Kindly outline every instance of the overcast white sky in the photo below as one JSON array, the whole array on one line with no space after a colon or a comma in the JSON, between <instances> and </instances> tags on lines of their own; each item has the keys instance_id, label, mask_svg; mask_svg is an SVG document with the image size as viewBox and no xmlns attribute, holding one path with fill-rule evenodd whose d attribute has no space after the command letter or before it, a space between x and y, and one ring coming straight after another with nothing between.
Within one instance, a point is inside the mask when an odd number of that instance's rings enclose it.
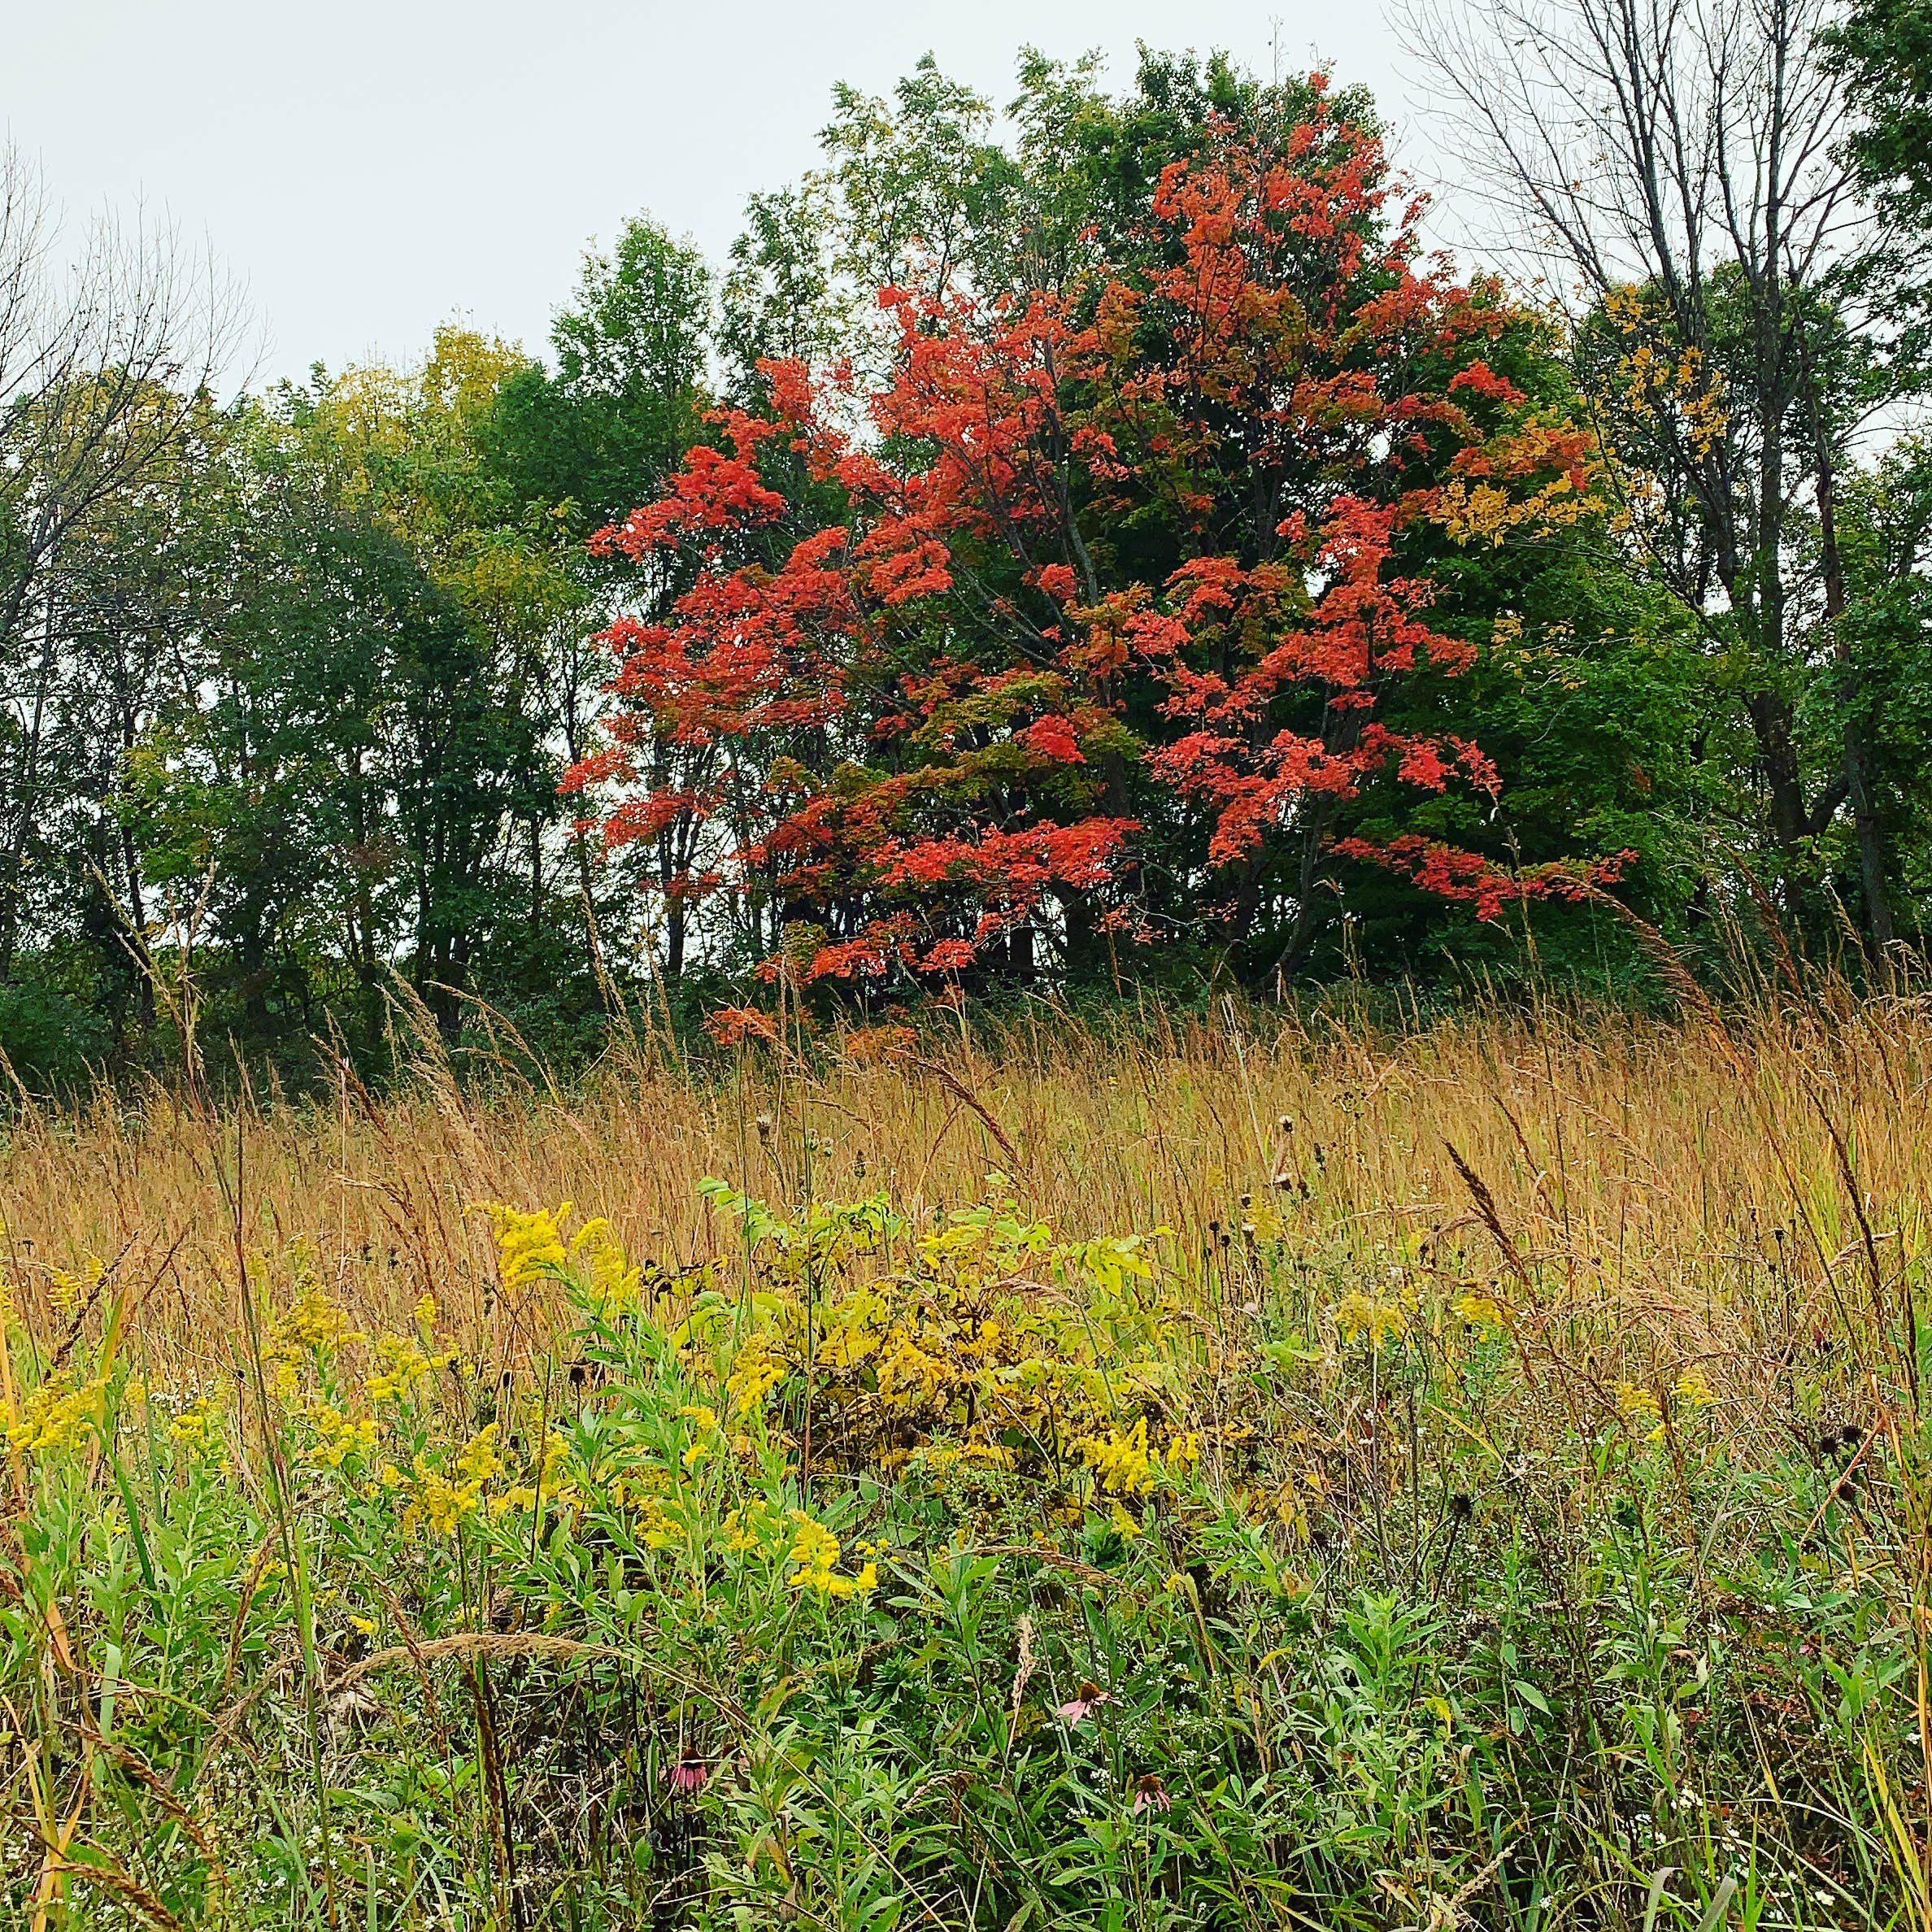
<instances>
[{"instance_id":1,"label":"overcast white sky","mask_svg":"<svg viewBox=\"0 0 1932 1932\"><path fill-rule=\"evenodd\" d=\"M311 362L413 357L438 321L455 315L538 349L585 246L642 209L721 257L749 190L778 185L812 163L833 82L842 78L879 94L929 49L948 72L1004 102L1021 43L1066 58L1098 46L1116 85L1131 80L1137 39L1162 46L1222 47L1265 71L1277 35L1284 68L1329 59L1340 80L1366 80L1399 119L1404 107L1394 44L1377 0L1315 6L1310 0L569 0L547 7L481 0L344 0L302 7L276 0L0 0L0 120L73 214L141 201L212 249L246 286L264 338L262 375L301 375Z\"/></svg>"}]
</instances>

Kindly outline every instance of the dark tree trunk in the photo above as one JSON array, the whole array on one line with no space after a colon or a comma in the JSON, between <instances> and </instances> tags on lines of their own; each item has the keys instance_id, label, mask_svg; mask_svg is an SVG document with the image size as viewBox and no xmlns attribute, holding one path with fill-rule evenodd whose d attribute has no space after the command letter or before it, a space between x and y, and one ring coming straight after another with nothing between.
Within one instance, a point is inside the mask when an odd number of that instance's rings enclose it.
<instances>
[{"instance_id":1,"label":"dark tree trunk","mask_svg":"<svg viewBox=\"0 0 1932 1932\"><path fill-rule=\"evenodd\" d=\"M1852 810L1866 921L1870 937L1882 951L1896 938L1887 891L1886 856L1871 785L1869 756L1860 713L1863 694L1841 624L1847 601L1835 518L1835 472L1812 391L1811 411L1825 617L1844 681L1843 768L1846 791Z\"/></svg>"}]
</instances>

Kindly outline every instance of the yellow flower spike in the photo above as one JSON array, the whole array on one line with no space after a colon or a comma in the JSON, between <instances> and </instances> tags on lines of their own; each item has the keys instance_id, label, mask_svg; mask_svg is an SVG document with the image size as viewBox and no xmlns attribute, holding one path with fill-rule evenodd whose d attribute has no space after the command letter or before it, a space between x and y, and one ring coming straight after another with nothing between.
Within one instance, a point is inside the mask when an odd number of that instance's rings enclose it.
<instances>
[{"instance_id":1,"label":"yellow flower spike","mask_svg":"<svg viewBox=\"0 0 1932 1932\"><path fill-rule=\"evenodd\" d=\"M204 1395L174 1416L168 1424L169 1438L187 1447L198 1449L207 1446L215 1416L211 1400Z\"/></svg>"},{"instance_id":2,"label":"yellow flower spike","mask_svg":"<svg viewBox=\"0 0 1932 1932\"><path fill-rule=\"evenodd\" d=\"M379 1336L374 1346L380 1370L366 1382L367 1392L372 1403L403 1399L412 1392L417 1384L447 1364L450 1358L446 1355L432 1359L413 1340Z\"/></svg>"},{"instance_id":3,"label":"yellow flower spike","mask_svg":"<svg viewBox=\"0 0 1932 1932\"><path fill-rule=\"evenodd\" d=\"M772 1354L765 1337L757 1334L738 1349L725 1386L731 1399L731 1414L741 1421L761 1411L765 1396L784 1378L785 1364Z\"/></svg>"},{"instance_id":4,"label":"yellow flower spike","mask_svg":"<svg viewBox=\"0 0 1932 1932\"><path fill-rule=\"evenodd\" d=\"M53 1376L24 1398L17 1413L9 1409L6 1419L6 1435L13 1449L42 1457L73 1446L99 1431L101 1407L106 1388L105 1377L77 1383L70 1371Z\"/></svg>"},{"instance_id":5,"label":"yellow flower spike","mask_svg":"<svg viewBox=\"0 0 1932 1932\"><path fill-rule=\"evenodd\" d=\"M1381 1351L1390 1337L1401 1334L1409 1311L1408 1302L1397 1295L1380 1295L1353 1291L1336 1305L1333 1313L1338 1331L1344 1341L1351 1342L1366 1336L1373 1350Z\"/></svg>"},{"instance_id":6,"label":"yellow flower spike","mask_svg":"<svg viewBox=\"0 0 1932 1932\"><path fill-rule=\"evenodd\" d=\"M1501 1329L1507 1325L1503 1310L1499 1302L1491 1295L1470 1289L1460 1296L1455 1305L1455 1312L1461 1321L1479 1328Z\"/></svg>"},{"instance_id":7,"label":"yellow flower spike","mask_svg":"<svg viewBox=\"0 0 1932 1932\"><path fill-rule=\"evenodd\" d=\"M372 1417L351 1421L331 1403L315 1403L307 1413L317 1439L308 1453L308 1459L321 1465L340 1469L349 1454L366 1455L373 1453L376 1440L376 1425Z\"/></svg>"},{"instance_id":8,"label":"yellow flower spike","mask_svg":"<svg viewBox=\"0 0 1932 1932\"><path fill-rule=\"evenodd\" d=\"M1716 1395L1699 1368L1693 1364L1681 1373L1674 1384L1673 1395L1677 1402L1694 1410L1708 1406L1716 1401Z\"/></svg>"},{"instance_id":9,"label":"yellow flower spike","mask_svg":"<svg viewBox=\"0 0 1932 1932\"><path fill-rule=\"evenodd\" d=\"M803 1511L794 1510L790 1513L797 1530L787 1559L798 1567L786 1580L789 1589L809 1589L826 1598L842 1599L872 1591L877 1586L877 1564L868 1562L855 1578L835 1573L842 1547L831 1532Z\"/></svg>"},{"instance_id":10,"label":"yellow flower spike","mask_svg":"<svg viewBox=\"0 0 1932 1932\"><path fill-rule=\"evenodd\" d=\"M491 1221L498 1242L500 1277L506 1290L556 1279L567 1266L568 1257L560 1229L573 1211L573 1203L565 1200L555 1210L520 1211L499 1203L477 1203L473 1211L482 1213Z\"/></svg>"},{"instance_id":11,"label":"yellow flower spike","mask_svg":"<svg viewBox=\"0 0 1932 1932\"><path fill-rule=\"evenodd\" d=\"M78 1275L57 1268L48 1268L50 1299L59 1314L67 1315L96 1286L104 1273L105 1264L98 1256L89 1254L84 1262L82 1273Z\"/></svg>"},{"instance_id":12,"label":"yellow flower spike","mask_svg":"<svg viewBox=\"0 0 1932 1932\"><path fill-rule=\"evenodd\" d=\"M741 1508L734 1508L728 1513L723 1525L723 1541L727 1550L734 1555L768 1547L782 1530L782 1521L771 1505L761 1498Z\"/></svg>"},{"instance_id":13,"label":"yellow flower spike","mask_svg":"<svg viewBox=\"0 0 1932 1932\"><path fill-rule=\"evenodd\" d=\"M350 1317L318 1287L311 1285L272 1325L265 1353L277 1357L320 1351L341 1345L349 1337Z\"/></svg>"},{"instance_id":14,"label":"yellow flower spike","mask_svg":"<svg viewBox=\"0 0 1932 1932\"><path fill-rule=\"evenodd\" d=\"M568 1243L568 1256L590 1292L590 1300L599 1313L607 1316L624 1312L637 1306L642 1295L642 1269L632 1263L606 1218L597 1216L585 1222Z\"/></svg>"},{"instance_id":15,"label":"yellow flower spike","mask_svg":"<svg viewBox=\"0 0 1932 1932\"><path fill-rule=\"evenodd\" d=\"M1090 1437L1079 1444L1085 1460L1096 1473L1103 1490L1116 1494L1140 1495L1149 1492L1155 1485L1153 1459L1148 1446L1147 1419L1144 1416L1138 1419L1132 1432L1123 1438L1116 1429L1111 1429L1107 1438Z\"/></svg>"},{"instance_id":16,"label":"yellow flower spike","mask_svg":"<svg viewBox=\"0 0 1932 1932\"><path fill-rule=\"evenodd\" d=\"M1647 1441L1660 1441L1666 1433L1660 1404L1654 1393L1634 1385L1625 1383L1620 1385L1617 1399L1618 1412L1635 1429L1645 1430Z\"/></svg>"},{"instance_id":17,"label":"yellow flower spike","mask_svg":"<svg viewBox=\"0 0 1932 1932\"><path fill-rule=\"evenodd\" d=\"M499 1425L492 1421L472 1437L459 1454L457 1468L466 1483L481 1485L501 1471L503 1466L494 1448Z\"/></svg>"}]
</instances>

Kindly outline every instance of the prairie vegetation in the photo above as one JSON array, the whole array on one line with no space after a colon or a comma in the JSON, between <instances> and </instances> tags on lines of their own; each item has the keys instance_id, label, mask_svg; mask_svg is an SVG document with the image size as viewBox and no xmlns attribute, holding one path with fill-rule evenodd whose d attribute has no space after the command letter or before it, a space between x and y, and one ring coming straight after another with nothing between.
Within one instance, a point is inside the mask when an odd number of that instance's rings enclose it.
<instances>
[{"instance_id":1,"label":"prairie vegetation","mask_svg":"<svg viewBox=\"0 0 1932 1932\"><path fill-rule=\"evenodd\" d=\"M394 1093L215 1111L165 1093L19 1121L0 1170L7 1237L10 1506L0 1585L9 1919L26 1925L1924 1925L1927 1491L1919 1394L1929 1191L1922 1127L1932 1016L1908 997L1760 1002L1747 1028L1500 1011L1386 1031L1343 1000L1299 1020L1232 1006L1183 1029L1102 1038L1048 1006L997 1038L873 1029L689 1068L651 1042L569 1092L507 1068L459 1084L434 1051Z\"/></svg>"},{"instance_id":2,"label":"prairie vegetation","mask_svg":"<svg viewBox=\"0 0 1932 1932\"><path fill-rule=\"evenodd\" d=\"M417 356L221 395L238 317L160 235L102 224L72 250L38 171L0 150L0 1916L31 1931L548 1932L1932 1932L1931 1282L1932 214L1925 0L1414 0L1403 38L1434 88L1459 266L1394 159L1412 133L1348 78L1143 48L1131 76L1024 50L1004 107L922 60L883 98L836 88L815 168L749 202L722 260L641 212L588 255L540 352L451 323Z\"/></svg>"}]
</instances>

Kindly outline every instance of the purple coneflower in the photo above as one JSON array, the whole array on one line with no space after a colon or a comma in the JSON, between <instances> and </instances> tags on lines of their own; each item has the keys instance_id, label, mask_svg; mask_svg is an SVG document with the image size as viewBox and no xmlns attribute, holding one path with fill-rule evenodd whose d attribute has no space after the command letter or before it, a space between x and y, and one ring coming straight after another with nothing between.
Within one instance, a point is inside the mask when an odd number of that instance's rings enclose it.
<instances>
[{"instance_id":1,"label":"purple coneflower","mask_svg":"<svg viewBox=\"0 0 1932 1932\"><path fill-rule=\"evenodd\" d=\"M687 1793L697 1791L705 1783L710 1774L710 1768L703 1759L690 1751L680 1756L670 1772L670 1782L674 1790Z\"/></svg>"},{"instance_id":2,"label":"purple coneflower","mask_svg":"<svg viewBox=\"0 0 1932 1932\"><path fill-rule=\"evenodd\" d=\"M1131 1809L1136 1816L1151 1808L1164 1812L1172 1810L1173 1797L1165 1789L1163 1778L1157 1773L1143 1774L1138 1781Z\"/></svg>"},{"instance_id":3,"label":"purple coneflower","mask_svg":"<svg viewBox=\"0 0 1932 1932\"><path fill-rule=\"evenodd\" d=\"M1111 1694L1100 1689L1092 1680L1082 1679L1074 1698L1058 1708L1057 1715L1071 1724L1076 1724L1086 1718L1097 1706L1112 1701Z\"/></svg>"}]
</instances>

